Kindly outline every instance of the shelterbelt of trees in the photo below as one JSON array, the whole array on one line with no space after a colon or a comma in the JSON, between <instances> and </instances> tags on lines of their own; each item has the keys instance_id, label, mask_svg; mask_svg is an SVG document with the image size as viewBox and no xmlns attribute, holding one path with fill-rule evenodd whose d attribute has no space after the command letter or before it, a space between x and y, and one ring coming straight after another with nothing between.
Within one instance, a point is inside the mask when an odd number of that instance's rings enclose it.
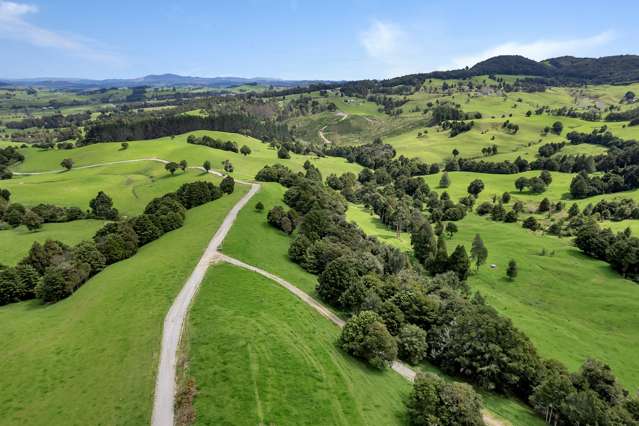
<instances>
[{"instance_id":1,"label":"shelterbelt of trees","mask_svg":"<svg viewBox=\"0 0 639 426\"><path fill-rule=\"evenodd\" d=\"M102 191L90 202L91 217L114 220L98 230L91 241L84 241L72 247L58 241L48 240L43 244L35 242L27 255L16 266L0 269L0 305L35 298L41 299L45 303L54 303L71 295L91 277L110 265L133 256L139 248L182 226L185 218L186 210L220 198L223 193L232 193L234 189L234 178L226 176L218 187L209 182L199 181L184 184L176 191L154 199L147 204L143 214L124 220L118 220L118 214L110 197Z\"/></svg>"},{"instance_id":2,"label":"shelterbelt of trees","mask_svg":"<svg viewBox=\"0 0 639 426\"><path fill-rule=\"evenodd\" d=\"M305 173L293 173L282 165L267 167L258 173L256 180L277 181L288 187L283 200L289 211L278 205L269 215L269 223L288 233L295 231L288 253L291 260L318 277L317 292L323 301L353 315L344 328L339 343L344 350L379 368L384 368L398 356L411 364L426 359L453 375L460 376L484 388L498 392L517 395L553 424L594 424L639 424L639 402L620 386L607 365L594 360L586 361L579 372L571 374L558 362L541 359L529 339L506 318L487 305L479 294L471 295L466 279L470 271L470 260L464 246L458 246L449 256L442 233L438 239L429 221L422 215L420 227L413 231L411 240L417 260L412 260L407 255L368 236L356 225L347 221L344 214L347 207L344 197L334 189L323 184L321 174L312 164L307 164ZM408 401L410 423L419 424L446 408L435 397L441 384L431 377L420 376ZM457 410L448 424L479 424L476 394L467 388L446 389L454 393L459 406L472 407L467 410ZM470 257L475 261L485 250L480 238L476 238Z\"/></svg>"},{"instance_id":3,"label":"shelterbelt of trees","mask_svg":"<svg viewBox=\"0 0 639 426\"><path fill-rule=\"evenodd\" d=\"M285 124L266 119L261 119L250 114L234 113L220 113L212 116L203 117L186 115L180 115L161 117L145 117L117 118L100 122L89 127L80 145L85 145L103 142L141 140L152 139L180 134L196 130L212 130L239 133L255 137L267 141L275 140L282 141L288 141L292 139Z\"/></svg>"}]
</instances>

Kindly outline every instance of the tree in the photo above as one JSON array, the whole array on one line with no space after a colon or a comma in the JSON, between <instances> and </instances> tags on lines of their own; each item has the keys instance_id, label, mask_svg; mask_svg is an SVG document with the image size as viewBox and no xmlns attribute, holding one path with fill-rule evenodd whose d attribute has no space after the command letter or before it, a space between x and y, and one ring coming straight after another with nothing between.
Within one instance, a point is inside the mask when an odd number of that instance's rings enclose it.
<instances>
[{"instance_id":1,"label":"tree","mask_svg":"<svg viewBox=\"0 0 639 426\"><path fill-rule=\"evenodd\" d=\"M177 170L179 167L179 165L177 163L173 162L169 162L165 164L165 170L169 171L171 175L175 175L174 174Z\"/></svg>"},{"instance_id":2,"label":"tree","mask_svg":"<svg viewBox=\"0 0 639 426\"><path fill-rule=\"evenodd\" d=\"M66 158L62 160L60 164L62 167L68 171L71 170L74 164L74 161L70 158Z\"/></svg>"},{"instance_id":3,"label":"tree","mask_svg":"<svg viewBox=\"0 0 639 426\"><path fill-rule=\"evenodd\" d=\"M208 173L211 169L211 162L209 160L205 160L203 163L202 168Z\"/></svg>"},{"instance_id":4,"label":"tree","mask_svg":"<svg viewBox=\"0 0 639 426\"><path fill-rule=\"evenodd\" d=\"M559 135L562 133L563 129L563 124L559 121L555 121L557 122L554 122L551 129L554 134Z\"/></svg>"},{"instance_id":5,"label":"tree","mask_svg":"<svg viewBox=\"0 0 639 426\"><path fill-rule=\"evenodd\" d=\"M543 213L543 212L547 212L550 210L551 204L549 199L548 198L544 198L540 203L538 207L538 212Z\"/></svg>"},{"instance_id":6,"label":"tree","mask_svg":"<svg viewBox=\"0 0 639 426\"><path fill-rule=\"evenodd\" d=\"M265 209L264 204L260 201L258 201L258 202L255 206L256 211L261 212Z\"/></svg>"},{"instance_id":7,"label":"tree","mask_svg":"<svg viewBox=\"0 0 639 426\"><path fill-rule=\"evenodd\" d=\"M348 353L364 360L376 368L383 369L393 361L397 355L397 345L394 339L388 331L382 321L381 317L373 311L363 311L349 319L342 330L339 340L339 344L342 349Z\"/></svg>"},{"instance_id":8,"label":"tree","mask_svg":"<svg viewBox=\"0 0 639 426\"><path fill-rule=\"evenodd\" d=\"M518 271L517 262L516 264L515 260L511 259L509 262L508 267L506 273L508 277L511 281L515 279L517 277Z\"/></svg>"},{"instance_id":9,"label":"tree","mask_svg":"<svg viewBox=\"0 0 639 426\"><path fill-rule=\"evenodd\" d=\"M127 142L122 142L121 145L121 150L127 150L129 146L129 143Z\"/></svg>"},{"instance_id":10,"label":"tree","mask_svg":"<svg viewBox=\"0 0 639 426\"><path fill-rule=\"evenodd\" d=\"M427 335L426 331L413 324L406 324L400 328L398 339L398 352L400 358L414 365L426 358L428 346L426 341Z\"/></svg>"},{"instance_id":11,"label":"tree","mask_svg":"<svg viewBox=\"0 0 639 426\"><path fill-rule=\"evenodd\" d=\"M188 164L186 160L180 160L179 164L179 168L183 171L186 171Z\"/></svg>"},{"instance_id":12,"label":"tree","mask_svg":"<svg viewBox=\"0 0 639 426\"><path fill-rule=\"evenodd\" d=\"M41 228L44 221L38 214L29 209L26 212L22 218L22 222L30 231L34 231Z\"/></svg>"},{"instance_id":13,"label":"tree","mask_svg":"<svg viewBox=\"0 0 639 426\"><path fill-rule=\"evenodd\" d=\"M10 204L6 211L5 211L3 219L11 226L15 228L19 226L23 223L23 218L26 213L27 209L23 205L19 203Z\"/></svg>"},{"instance_id":14,"label":"tree","mask_svg":"<svg viewBox=\"0 0 639 426\"><path fill-rule=\"evenodd\" d=\"M456 224L452 222L449 222L446 224L445 231L449 238L452 238L454 234L458 232L458 228Z\"/></svg>"},{"instance_id":15,"label":"tree","mask_svg":"<svg viewBox=\"0 0 639 426\"><path fill-rule=\"evenodd\" d=\"M90 201L89 206L91 210L92 215L94 218L110 220L115 220L118 218L119 214L117 209L113 207L113 202L111 198L103 191L99 191L95 198Z\"/></svg>"},{"instance_id":16,"label":"tree","mask_svg":"<svg viewBox=\"0 0 639 426\"><path fill-rule=\"evenodd\" d=\"M529 187L529 179L525 177L518 177L520 178L516 179L515 184L516 189L520 191L521 193L528 185Z\"/></svg>"},{"instance_id":17,"label":"tree","mask_svg":"<svg viewBox=\"0 0 639 426\"><path fill-rule=\"evenodd\" d=\"M502 195L501 199L502 203L507 204L510 202L511 198L511 196L509 192L504 192Z\"/></svg>"},{"instance_id":18,"label":"tree","mask_svg":"<svg viewBox=\"0 0 639 426\"><path fill-rule=\"evenodd\" d=\"M222 162L223 167L224 171L228 173L232 173L234 170L234 168L231 162L227 159Z\"/></svg>"},{"instance_id":19,"label":"tree","mask_svg":"<svg viewBox=\"0 0 639 426\"><path fill-rule=\"evenodd\" d=\"M435 254L437 244L434 233L431 226L428 222L423 223L419 229L411 234L411 245L412 245L415 257L422 265L426 265Z\"/></svg>"},{"instance_id":20,"label":"tree","mask_svg":"<svg viewBox=\"0 0 639 426\"><path fill-rule=\"evenodd\" d=\"M250 155L252 151L251 150L247 145L243 145L240 149L240 153L245 156Z\"/></svg>"},{"instance_id":21,"label":"tree","mask_svg":"<svg viewBox=\"0 0 639 426\"><path fill-rule=\"evenodd\" d=\"M575 203L573 203L569 209L568 212L568 216L571 218L576 216L580 213L578 205Z\"/></svg>"},{"instance_id":22,"label":"tree","mask_svg":"<svg viewBox=\"0 0 639 426\"><path fill-rule=\"evenodd\" d=\"M550 185L552 182L552 177L551 173L547 170L542 170L539 177L546 185Z\"/></svg>"},{"instance_id":23,"label":"tree","mask_svg":"<svg viewBox=\"0 0 639 426\"><path fill-rule=\"evenodd\" d=\"M283 146L278 150L277 155L279 159L290 159L290 155L288 150L284 147Z\"/></svg>"},{"instance_id":24,"label":"tree","mask_svg":"<svg viewBox=\"0 0 639 426\"><path fill-rule=\"evenodd\" d=\"M227 176L222 179L220 186L221 191L227 194L232 194L234 190L234 188L235 182L233 177L231 176Z\"/></svg>"},{"instance_id":25,"label":"tree","mask_svg":"<svg viewBox=\"0 0 639 426\"><path fill-rule=\"evenodd\" d=\"M339 306L340 302L340 298L349 286L358 279L359 275L358 270L360 261L350 256L341 256L327 264L325 268L318 277L318 282L316 290L322 300L330 304Z\"/></svg>"},{"instance_id":26,"label":"tree","mask_svg":"<svg viewBox=\"0 0 639 426\"><path fill-rule=\"evenodd\" d=\"M452 150L452 154L455 159L460 153L458 149L456 148L455 148Z\"/></svg>"},{"instance_id":27,"label":"tree","mask_svg":"<svg viewBox=\"0 0 639 426\"><path fill-rule=\"evenodd\" d=\"M448 261L448 269L456 274L459 280L463 281L467 279L469 275L470 271L470 262L466 251L464 245L458 245L453 252L450 257Z\"/></svg>"},{"instance_id":28,"label":"tree","mask_svg":"<svg viewBox=\"0 0 639 426\"><path fill-rule=\"evenodd\" d=\"M439 187L442 188L447 188L450 186L451 182L447 171L443 172L442 176L439 182Z\"/></svg>"},{"instance_id":29,"label":"tree","mask_svg":"<svg viewBox=\"0 0 639 426\"><path fill-rule=\"evenodd\" d=\"M484 244L484 243L479 234L476 234L472 243L471 254L471 258L475 263L478 271L479 266L483 264L486 260L488 255L488 251Z\"/></svg>"},{"instance_id":30,"label":"tree","mask_svg":"<svg viewBox=\"0 0 639 426\"><path fill-rule=\"evenodd\" d=\"M524 220L522 224L522 227L534 231L540 230L541 226L535 217L531 216L530 216Z\"/></svg>"},{"instance_id":31,"label":"tree","mask_svg":"<svg viewBox=\"0 0 639 426\"><path fill-rule=\"evenodd\" d=\"M479 179L474 179L469 185L467 189L467 192L477 198L479 194L483 191L484 187L484 183Z\"/></svg>"},{"instance_id":32,"label":"tree","mask_svg":"<svg viewBox=\"0 0 639 426\"><path fill-rule=\"evenodd\" d=\"M455 426L459 425L470 426L483 426L484 424L481 413L482 403L481 397L476 393L470 385L456 382L448 383L432 373L417 373L411 393L407 402L409 424L416 426L429 426L433 425L444 426Z\"/></svg>"},{"instance_id":33,"label":"tree","mask_svg":"<svg viewBox=\"0 0 639 426\"><path fill-rule=\"evenodd\" d=\"M546 183L540 178L538 177L533 177L533 178L529 180L530 191L536 194L540 194L546 191L547 187Z\"/></svg>"}]
</instances>

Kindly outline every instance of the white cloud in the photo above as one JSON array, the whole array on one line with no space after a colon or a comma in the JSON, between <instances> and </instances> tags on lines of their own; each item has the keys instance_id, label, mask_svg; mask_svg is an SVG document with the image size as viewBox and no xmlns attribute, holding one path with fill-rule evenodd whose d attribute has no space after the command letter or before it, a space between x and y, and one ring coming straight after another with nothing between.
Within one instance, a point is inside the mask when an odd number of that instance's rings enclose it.
<instances>
[{"instance_id":1,"label":"white cloud","mask_svg":"<svg viewBox=\"0 0 639 426\"><path fill-rule=\"evenodd\" d=\"M423 57L418 51L418 47L412 43L410 35L397 25L391 22L385 21L374 20L367 29L360 33L359 38L360 43L370 58L379 63L380 67L375 73L378 77L380 71L387 77L389 77L417 72L423 67L418 63L418 59Z\"/></svg>"},{"instance_id":2,"label":"white cloud","mask_svg":"<svg viewBox=\"0 0 639 426\"><path fill-rule=\"evenodd\" d=\"M461 56L453 59L452 64L452 68L461 68L467 66L472 66L477 63L486 59L499 55L521 55L537 61L554 57L566 55L585 55L594 48L607 44L615 38L614 32L607 31L590 37L577 39L561 40L539 40L527 43L513 42L504 43L473 55Z\"/></svg>"},{"instance_id":3,"label":"white cloud","mask_svg":"<svg viewBox=\"0 0 639 426\"><path fill-rule=\"evenodd\" d=\"M56 32L29 23L26 19L26 15L37 13L38 9L35 5L0 0L0 39L14 40L27 43L35 46L59 49L94 61L116 63L122 61L118 56L97 47L95 42L90 40Z\"/></svg>"}]
</instances>

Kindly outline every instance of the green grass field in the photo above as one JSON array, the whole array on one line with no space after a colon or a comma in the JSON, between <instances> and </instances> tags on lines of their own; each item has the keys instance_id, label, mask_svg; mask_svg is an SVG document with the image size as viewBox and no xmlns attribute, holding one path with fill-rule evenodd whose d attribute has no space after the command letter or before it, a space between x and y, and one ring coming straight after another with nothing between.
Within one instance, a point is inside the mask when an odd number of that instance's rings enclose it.
<instances>
[{"instance_id":1,"label":"green grass field","mask_svg":"<svg viewBox=\"0 0 639 426\"><path fill-rule=\"evenodd\" d=\"M335 346L340 330L277 284L259 275L221 263L209 271L190 313L188 329L188 375L195 380L197 392L194 402L197 424L205 425L216 424L250 425L261 424L332 425L405 425L403 401L410 389L410 384L392 370L376 371L344 353Z\"/></svg>"},{"instance_id":2,"label":"green grass field","mask_svg":"<svg viewBox=\"0 0 639 426\"><path fill-rule=\"evenodd\" d=\"M95 233L106 222L99 220L80 220L67 223L54 223L44 224L40 230L33 232L28 230L24 225L17 228L0 231L0 264L9 265L14 265L26 255L34 241L42 243L49 239L59 240L69 245L73 245L85 240L91 239Z\"/></svg>"},{"instance_id":3,"label":"green grass field","mask_svg":"<svg viewBox=\"0 0 639 426\"><path fill-rule=\"evenodd\" d=\"M266 164L282 163L295 170L302 170L303 163L308 160L320 168L325 175L350 171L357 173L360 167L341 158L330 157L321 158L291 154L291 159L287 160L278 159L276 150L253 138L237 134L205 131L191 132L200 136L206 134L218 139L235 141L239 146L248 145L253 153L245 157L241 154L186 143L186 139L191 133L180 135L173 138L168 137L155 140L129 142L128 150L121 150L120 143L101 143L66 151L55 150L49 152L31 148L24 150L26 161L16 167L16 171L29 172L61 169L60 162L65 158L72 158L77 166L132 159L157 158L172 161L186 160L190 166L201 166L205 160L209 160L214 169L222 169L221 163L225 160L230 160L235 169L233 176L245 179L253 179L258 171Z\"/></svg>"},{"instance_id":4,"label":"green grass field","mask_svg":"<svg viewBox=\"0 0 639 426\"><path fill-rule=\"evenodd\" d=\"M317 277L307 272L288 258L288 248L291 241L290 237L266 223L266 212L276 205L285 205L281 200L285 189L276 183L262 184L262 189L240 213L235 224L221 247L221 251L231 256L280 276L289 281L307 293L318 299L315 289L317 282ZM515 401L495 395L487 394L485 398L487 408L516 425L533 425L537 423L521 423L522 419L534 418L529 409ZM359 223L361 219L350 214L359 211L351 206L348 211L348 218ZM254 206L259 200L264 204L265 210L261 214L254 210ZM374 229L362 227L366 232L379 237L383 240L384 236ZM409 238L404 234L403 239L408 243L403 248L410 249ZM335 312L339 315L344 316L344 312Z\"/></svg>"},{"instance_id":5,"label":"green grass field","mask_svg":"<svg viewBox=\"0 0 639 426\"><path fill-rule=\"evenodd\" d=\"M232 195L189 211L183 228L167 234L144 247L132 258L116 263L94 277L69 298L48 307L32 301L0 307L0 338L6 348L0 355L0 363L9 374L0 375L0 423L41 425L62 424L149 424L163 319L170 305L229 209L238 201L246 189L239 186Z\"/></svg>"},{"instance_id":6,"label":"green grass field","mask_svg":"<svg viewBox=\"0 0 639 426\"><path fill-rule=\"evenodd\" d=\"M536 234L522 228L520 224L503 224L472 214L457 224L460 231L452 240L447 242L449 253L459 244L464 244L469 251L474 234L480 233L489 252L486 264L470 277L471 287L486 296L487 302L512 319L516 326L527 334L544 357L558 359L574 370L589 356L608 362L621 382L633 393L639 386L639 360L630 348L639 344L639 320L636 314L639 308L639 285L623 279L606 264L583 255L569 240ZM376 236L385 242L410 251L410 234L403 233L398 241L394 232L385 228L376 217L372 216L362 207L351 205L347 213L348 218L358 223L367 234ZM519 275L514 282L507 281L505 271L511 258L519 265ZM496 269L490 269L489 264L496 264ZM548 255L539 255L543 249Z\"/></svg>"}]
</instances>

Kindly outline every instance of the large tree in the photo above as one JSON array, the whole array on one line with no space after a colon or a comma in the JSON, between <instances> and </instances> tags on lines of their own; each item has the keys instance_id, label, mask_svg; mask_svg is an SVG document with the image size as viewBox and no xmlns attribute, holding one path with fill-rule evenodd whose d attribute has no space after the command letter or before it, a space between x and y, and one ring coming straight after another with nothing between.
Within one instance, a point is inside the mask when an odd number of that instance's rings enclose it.
<instances>
[{"instance_id":1,"label":"large tree","mask_svg":"<svg viewBox=\"0 0 639 426\"><path fill-rule=\"evenodd\" d=\"M488 251L484 244L484 243L479 234L476 234L472 243L471 254L471 259L475 262L477 270L482 264L484 264L486 260L488 255Z\"/></svg>"}]
</instances>

